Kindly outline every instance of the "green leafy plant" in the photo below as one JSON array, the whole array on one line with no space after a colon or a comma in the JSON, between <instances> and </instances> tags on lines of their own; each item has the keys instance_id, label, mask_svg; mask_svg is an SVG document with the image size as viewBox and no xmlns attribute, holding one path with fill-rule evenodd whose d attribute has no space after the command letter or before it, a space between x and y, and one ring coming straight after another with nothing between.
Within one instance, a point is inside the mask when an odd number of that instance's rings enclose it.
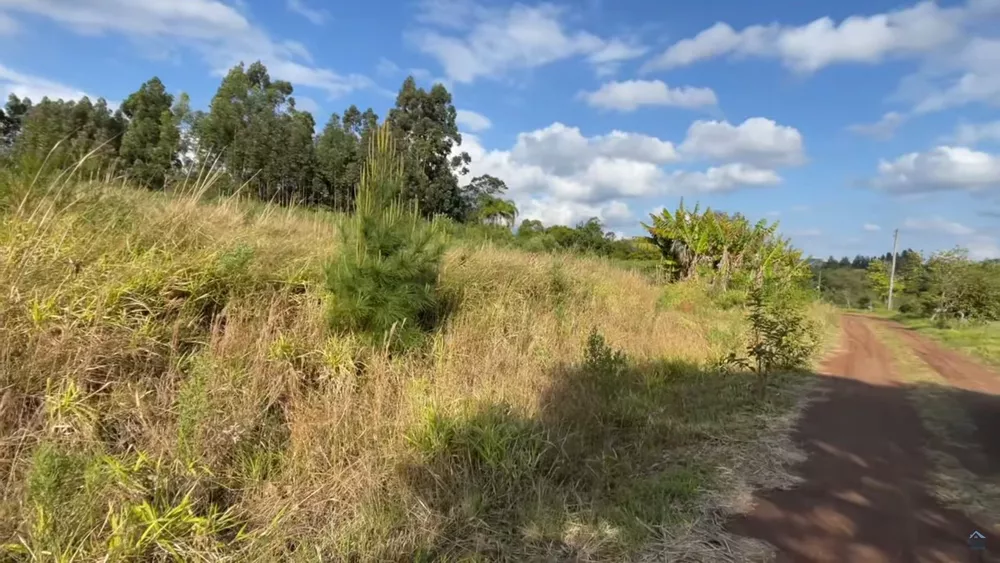
<instances>
[{"instance_id":1,"label":"green leafy plant","mask_svg":"<svg viewBox=\"0 0 1000 563\"><path fill-rule=\"evenodd\" d=\"M686 209L683 200L675 211L665 210L658 215L651 215L652 225L642 224L649 234L649 239L660 251L675 278L690 279L706 273L713 286L720 292L728 291L731 285L746 289L750 285L776 282L787 284L804 278L809 274L800 252L792 247L787 239L777 235L778 223L768 223L765 219L752 224L741 213L730 214L709 209L702 211L698 205L691 209Z\"/></svg>"},{"instance_id":2,"label":"green leafy plant","mask_svg":"<svg viewBox=\"0 0 1000 563\"><path fill-rule=\"evenodd\" d=\"M584 356L584 365L590 372L613 377L621 375L627 367L627 358L623 351L616 350L606 343L605 338L597 329L593 328L588 338Z\"/></svg>"},{"instance_id":3,"label":"green leafy plant","mask_svg":"<svg viewBox=\"0 0 1000 563\"><path fill-rule=\"evenodd\" d=\"M732 353L724 360L723 364L751 370L761 375L775 371L800 369L806 366L816 347L813 327L793 297L784 292L768 292L762 287L756 287L750 293L748 319L751 329L745 357Z\"/></svg>"}]
</instances>

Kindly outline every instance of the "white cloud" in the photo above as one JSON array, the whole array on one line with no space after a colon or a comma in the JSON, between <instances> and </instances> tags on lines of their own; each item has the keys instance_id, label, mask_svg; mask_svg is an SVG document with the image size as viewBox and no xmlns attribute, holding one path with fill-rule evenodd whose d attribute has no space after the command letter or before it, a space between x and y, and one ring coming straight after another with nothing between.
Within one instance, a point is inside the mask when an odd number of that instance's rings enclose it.
<instances>
[{"instance_id":1,"label":"white cloud","mask_svg":"<svg viewBox=\"0 0 1000 563\"><path fill-rule=\"evenodd\" d=\"M286 5L289 10L302 16L315 25L322 25L328 21L330 14L326 10L310 8L303 0L286 0Z\"/></svg>"},{"instance_id":2,"label":"white cloud","mask_svg":"<svg viewBox=\"0 0 1000 563\"><path fill-rule=\"evenodd\" d=\"M903 224L903 228L914 231L923 231L958 236L965 236L974 234L975 230L960 223L946 220L936 215L935 217L922 219L912 218L907 218Z\"/></svg>"},{"instance_id":3,"label":"white cloud","mask_svg":"<svg viewBox=\"0 0 1000 563\"><path fill-rule=\"evenodd\" d=\"M594 65L597 76L609 76L615 74L621 64L625 61L644 56L648 51L648 47L632 42L627 42L614 37L601 48L588 56L588 61Z\"/></svg>"},{"instance_id":4,"label":"white cloud","mask_svg":"<svg viewBox=\"0 0 1000 563\"><path fill-rule=\"evenodd\" d=\"M455 35L426 27L416 30L408 35L410 41L422 52L438 60L444 69L446 76L458 83L470 83L481 77L497 78L508 71L535 68L570 58L584 56L599 68L639 56L646 51L636 45L616 40L606 40L588 32L567 30L562 21L566 11L548 3L530 7L518 3L505 10L487 8L468 1L433 0L424 2L417 21L433 27L468 30L465 35Z\"/></svg>"},{"instance_id":5,"label":"white cloud","mask_svg":"<svg viewBox=\"0 0 1000 563\"><path fill-rule=\"evenodd\" d=\"M734 52L750 52L763 53L766 45L774 34L774 30L760 26L753 26L739 33L726 23L719 22L702 31L692 38L682 40L670 46L664 53L643 65L640 72L649 72L659 70L665 70L688 65Z\"/></svg>"},{"instance_id":6,"label":"white cloud","mask_svg":"<svg viewBox=\"0 0 1000 563\"><path fill-rule=\"evenodd\" d=\"M780 184L783 180L773 167L802 161L802 141L799 132L762 118L752 118L737 127L724 122L694 122L680 150L670 141L638 133L615 130L605 134L589 136L583 134L580 129L557 122L543 128L519 134L513 146L505 150L487 150L473 133L465 133L460 149L471 155L471 177L489 173L503 179L523 212L529 208L549 222L568 223L596 215L608 222L614 217L632 217L608 207L613 201L623 204L631 198L731 191L748 188L761 188ZM720 163L703 170L692 170L682 166L692 158L709 158Z\"/></svg>"},{"instance_id":7,"label":"white cloud","mask_svg":"<svg viewBox=\"0 0 1000 563\"><path fill-rule=\"evenodd\" d=\"M459 126L463 127L466 131L477 132L489 129L492 125L491 121L485 116L474 111L468 110L458 109L456 120Z\"/></svg>"},{"instance_id":8,"label":"white cloud","mask_svg":"<svg viewBox=\"0 0 1000 563\"><path fill-rule=\"evenodd\" d=\"M792 127L780 125L770 119L755 117L746 120L736 127L725 121L696 121L689 127L685 141L679 147L680 152L685 156L725 161L740 161L764 167L801 164L804 160L803 138L800 132Z\"/></svg>"},{"instance_id":9,"label":"white cloud","mask_svg":"<svg viewBox=\"0 0 1000 563\"><path fill-rule=\"evenodd\" d=\"M306 49L299 42L275 40L261 28L254 25L236 8L219 0L79 0L72 2L61 0L0 0L0 8L30 13L48 18L81 34L94 35L109 33L121 34L148 48L157 44L164 47L191 49L200 54L215 74L221 75L240 61L251 62L259 59L265 63L272 76L290 81L293 85L317 88L334 96L374 86L369 78L358 74L342 75L331 70L313 65Z\"/></svg>"},{"instance_id":10,"label":"white cloud","mask_svg":"<svg viewBox=\"0 0 1000 563\"><path fill-rule=\"evenodd\" d=\"M853 15L839 22L823 17L802 25L785 25L774 23L750 26L738 31L728 24L719 22L692 37L676 42L640 69L645 72L670 69L720 57L777 59L786 67L800 73L813 72L834 64L877 64L888 60L907 59L919 61L921 69L902 82L896 97L913 103L915 113L925 113L977 102L997 104L1000 96L1000 41L993 33L1000 19L1000 3L996 0L966 0L964 4L944 7L932 0L922 0L906 8L870 15Z\"/></svg>"},{"instance_id":11,"label":"white cloud","mask_svg":"<svg viewBox=\"0 0 1000 563\"><path fill-rule=\"evenodd\" d=\"M78 89L47 79L22 73L4 66L0 63L0 94L4 101L10 93L22 98L27 97L37 104L44 96L54 100L57 99L76 100L88 95L93 101L97 98Z\"/></svg>"},{"instance_id":12,"label":"white cloud","mask_svg":"<svg viewBox=\"0 0 1000 563\"><path fill-rule=\"evenodd\" d=\"M628 163L648 165L655 169L660 165L675 161L679 158L673 144L655 137L634 133L629 133L615 130L605 135L585 137L579 129L556 122L546 128L520 134L509 155L517 162L538 167L550 173L566 176L593 166L605 170ZM600 159L600 164L593 164Z\"/></svg>"},{"instance_id":13,"label":"white cloud","mask_svg":"<svg viewBox=\"0 0 1000 563\"><path fill-rule=\"evenodd\" d=\"M526 219L533 219L541 221L544 225L554 225L559 224L571 226L593 217L598 217L606 227L627 226L631 227L635 222L635 218L626 203L614 199L602 205L593 205L559 200L544 196L537 198L533 197L522 201L519 206L519 217Z\"/></svg>"},{"instance_id":14,"label":"white cloud","mask_svg":"<svg viewBox=\"0 0 1000 563\"><path fill-rule=\"evenodd\" d=\"M955 190L977 191L992 188L1000 187L1000 156L974 150L964 147L940 146L926 152L905 154L892 161L881 160L879 164L877 177L872 182L876 188L891 192L908 193Z\"/></svg>"},{"instance_id":15,"label":"white cloud","mask_svg":"<svg viewBox=\"0 0 1000 563\"><path fill-rule=\"evenodd\" d=\"M851 16L838 23L825 16L802 26L754 25L737 31L727 24L720 22L690 38L679 41L644 66L645 71L663 70L692 64L703 60L729 55L777 58L786 66L799 72L811 72L832 64L843 63L877 63L894 56L925 54L956 39L961 33L962 25L974 12L968 8L942 8L933 2L925 1L904 9L867 16Z\"/></svg>"},{"instance_id":16,"label":"white cloud","mask_svg":"<svg viewBox=\"0 0 1000 563\"><path fill-rule=\"evenodd\" d=\"M717 105L717 97L712 89L687 86L672 88L660 80L628 80L628 81L604 83L596 92L581 92L580 96L591 106L628 112L633 111L644 105L690 108Z\"/></svg>"},{"instance_id":17,"label":"white cloud","mask_svg":"<svg viewBox=\"0 0 1000 563\"><path fill-rule=\"evenodd\" d=\"M961 45L942 53L930 62L919 72L909 77L901 86L897 97L913 98L916 104L914 110L918 113L930 113L981 101L996 106L1000 105L1000 39L985 38L973 36ZM908 94L906 89L915 90L914 94Z\"/></svg>"},{"instance_id":18,"label":"white cloud","mask_svg":"<svg viewBox=\"0 0 1000 563\"><path fill-rule=\"evenodd\" d=\"M906 120L906 116L897 112L886 112L876 123L849 125L848 130L857 134L874 138L880 140L887 140L893 137L898 127L902 125Z\"/></svg>"},{"instance_id":19,"label":"white cloud","mask_svg":"<svg viewBox=\"0 0 1000 563\"><path fill-rule=\"evenodd\" d=\"M575 128L557 122L545 128L519 134L516 143L508 150L486 150L475 135L465 133L461 148L472 156L471 175L490 174L504 179L522 210L531 205L554 207L552 213L581 218L600 216L607 221L614 214L604 206L631 198L657 195L730 191L744 187L763 187L777 184L782 180L775 171L740 162L730 162L701 171L667 170L663 166L678 162L680 157L672 143L649 135L619 131L588 137Z\"/></svg>"},{"instance_id":20,"label":"white cloud","mask_svg":"<svg viewBox=\"0 0 1000 563\"><path fill-rule=\"evenodd\" d=\"M874 224L870 223L866 223L862 226L864 230L870 232L877 232L881 230L881 226Z\"/></svg>"},{"instance_id":21,"label":"white cloud","mask_svg":"<svg viewBox=\"0 0 1000 563\"><path fill-rule=\"evenodd\" d=\"M773 170L763 169L741 163L730 163L717 167L712 167L703 172L676 171L671 174L669 184L671 191L684 193L695 192L721 192L732 191L741 187L754 186L770 186L779 184L783 179Z\"/></svg>"},{"instance_id":22,"label":"white cloud","mask_svg":"<svg viewBox=\"0 0 1000 563\"><path fill-rule=\"evenodd\" d=\"M313 99L307 96L295 95L296 108L301 111L305 111L310 113L315 117L317 117L320 108L318 103Z\"/></svg>"},{"instance_id":23,"label":"white cloud","mask_svg":"<svg viewBox=\"0 0 1000 563\"><path fill-rule=\"evenodd\" d=\"M9 35L14 35L19 32L20 28L18 22L6 14L0 12L0 36Z\"/></svg>"},{"instance_id":24,"label":"white cloud","mask_svg":"<svg viewBox=\"0 0 1000 563\"><path fill-rule=\"evenodd\" d=\"M964 123L957 126L954 134L950 139L959 145L972 146L978 144L982 141L995 141L1000 142L1000 120L986 123L974 124Z\"/></svg>"},{"instance_id":25,"label":"white cloud","mask_svg":"<svg viewBox=\"0 0 1000 563\"><path fill-rule=\"evenodd\" d=\"M376 67L376 71L379 75L391 77L402 71L401 68L394 62L384 57L380 57Z\"/></svg>"},{"instance_id":26,"label":"white cloud","mask_svg":"<svg viewBox=\"0 0 1000 563\"><path fill-rule=\"evenodd\" d=\"M969 252L969 256L975 260L983 260L1000 258L1000 246L996 238L984 235L975 235L965 244Z\"/></svg>"}]
</instances>

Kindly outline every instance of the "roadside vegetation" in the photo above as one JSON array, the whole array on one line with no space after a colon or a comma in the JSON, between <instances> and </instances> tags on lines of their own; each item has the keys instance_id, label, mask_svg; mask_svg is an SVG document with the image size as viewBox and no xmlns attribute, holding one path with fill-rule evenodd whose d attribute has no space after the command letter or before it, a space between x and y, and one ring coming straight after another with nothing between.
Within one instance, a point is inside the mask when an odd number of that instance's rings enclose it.
<instances>
[{"instance_id":1,"label":"roadside vegetation","mask_svg":"<svg viewBox=\"0 0 1000 563\"><path fill-rule=\"evenodd\" d=\"M812 282L818 290L824 301L847 308L867 311L894 319L949 346L966 352L996 366L1000 366L1000 260L973 261L965 249L955 248L926 256L911 249L904 250L897 257L892 310L886 309L892 254L876 257L857 256L853 259L814 261L812 265Z\"/></svg>"},{"instance_id":2,"label":"roadside vegetation","mask_svg":"<svg viewBox=\"0 0 1000 563\"><path fill-rule=\"evenodd\" d=\"M6 561L624 560L708 557L724 548L747 557L764 552L751 542L719 542L723 517L747 509L751 489L791 484L785 465L799 457L787 436L812 382L807 371L836 323L833 309L814 303L802 257L768 224L750 225L742 216L683 208L651 218L647 237L619 240L593 220L568 229L524 222L513 232L516 214L499 179L480 176L463 185L451 95L441 86L423 92L408 79L386 121L352 107L314 139L310 114L295 110L290 84L270 80L260 63L229 72L207 114L194 112L152 79L112 114L104 104L11 100L5 113L4 164L0 184L0 343L0 549Z\"/></svg>"}]
</instances>

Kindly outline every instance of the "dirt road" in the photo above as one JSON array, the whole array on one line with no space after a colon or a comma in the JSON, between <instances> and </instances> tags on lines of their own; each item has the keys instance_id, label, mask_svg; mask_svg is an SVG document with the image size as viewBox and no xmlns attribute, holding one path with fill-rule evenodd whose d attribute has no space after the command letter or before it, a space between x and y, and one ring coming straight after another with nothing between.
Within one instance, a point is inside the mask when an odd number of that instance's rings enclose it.
<instances>
[{"instance_id":1,"label":"dirt road","mask_svg":"<svg viewBox=\"0 0 1000 563\"><path fill-rule=\"evenodd\" d=\"M928 491L929 462L923 450L929 438L894 366L892 354L872 332L871 324L878 321L857 316L844 316L842 349L824 365L824 398L809 407L799 425L796 438L809 457L796 471L805 481L792 490L761 493L755 511L730 523L730 532L763 540L778 548L778 561L841 562L929 562L1000 561L1000 537L983 522L974 522L958 510L942 506ZM904 342L955 387L956 394L978 424L985 451L993 457L1000 442L1000 376L904 328L894 325ZM987 552L969 549L968 537L976 529L987 535ZM976 471L987 471L991 468L976 467Z\"/></svg>"}]
</instances>

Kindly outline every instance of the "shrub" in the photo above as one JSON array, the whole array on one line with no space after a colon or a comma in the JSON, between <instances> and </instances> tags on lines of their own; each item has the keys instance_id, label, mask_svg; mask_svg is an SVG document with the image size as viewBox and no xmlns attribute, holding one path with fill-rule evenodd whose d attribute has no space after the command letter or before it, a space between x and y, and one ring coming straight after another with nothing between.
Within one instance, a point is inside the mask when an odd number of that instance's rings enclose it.
<instances>
[{"instance_id":1,"label":"shrub","mask_svg":"<svg viewBox=\"0 0 1000 563\"><path fill-rule=\"evenodd\" d=\"M725 363L751 369L759 374L764 374L778 370L791 370L805 367L817 345L812 324L803 313L799 297L786 291L768 291L758 286L750 292L750 308L747 317L751 327L750 341L747 346L747 358L742 358L733 353L726 359Z\"/></svg>"},{"instance_id":2,"label":"shrub","mask_svg":"<svg viewBox=\"0 0 1000 563\"><path fill-rule=\"evenodd\" d=\"M627 358L622 351L616 350L607 344L603 336L595 327L591 330L584 355L584 366L591 373L615 377L620 376L627 367Z\"/></svg>"},{"instance_id":3,"label":"shrub","mask_svg":"<svg viewBox=\"0 0 1000 563\"><path fill-rule=\"evenodd\" d=\"M383 126L373 138L358 189L356 214L341 229L344 243L341 253L326 269L326 287L331 295L328 311L330 323L337 330L362 332L370 335L375 343L406 347L421 339L422 331L434 324L437 307L437 286L443 247L433 228L421 219L415 204L403 204L400 198L403 186L403 167L387 128Z\"/></svg>"}]
</instances>

